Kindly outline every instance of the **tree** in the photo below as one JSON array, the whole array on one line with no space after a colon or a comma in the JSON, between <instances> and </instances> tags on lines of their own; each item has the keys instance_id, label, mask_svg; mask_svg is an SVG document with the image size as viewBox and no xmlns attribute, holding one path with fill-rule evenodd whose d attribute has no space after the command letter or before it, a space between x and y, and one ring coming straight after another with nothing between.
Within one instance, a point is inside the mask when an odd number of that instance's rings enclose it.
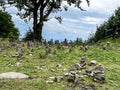
<instances>
[{"instance_id":1,"label":"tree","mask_svg":"<svg viewBox=\"0 0 120 90\"><path fill-rule=\"evenodd\" d=\"M82 38L79 38L79 37L74 41L75 45L82 45L83 43L83 42Z\"/></svg>"},{"instance_id":2,"label":"tree","mask_svg":"<svg viewBox=\"0 0 120 90\"><path fill-rule=\"evenodd\" d=\"M105 27L105 22L99 26L97 26L97 29L95 33L95 41L97 41L104 38L105 36L104 32L106 28Z\"/></svg>"},{"instance_id":3,"label":"tree","mask_svg":"<svg viewBox=\"0 0 120 90\"><path fill-rule=\"evenodd\" d=\"M31 29L29 29L26 33L24 38L23 39L23 40L28 41L34 40L33 39L33 33Z\"/></svg>"},{"instance_id":4,"label":"tree","mask_svg":"<svg viewBox=\"0 0 120 90\"><path fill-rule=\"evenodd\" d=\"M10 1L14 1L11 3L15 2L13 3L17 5L16 6L20 12L18 14L23 20L24 18L26 22L27 21L31 19L32 17L33 19L33 27L34 39L39 40L41 41L42 37L42 30L44 23L44 22L49 20L49 15L52 13L56 13L62 10L61 8L63 7L61 5L63 1L67 1L65 2L69 3L67 4L71 6L72 4L76 5L74 6L80 9L81 10L85 10L83 9L82 9L80 5L83 2L80 0L7 0ZM56 17L55 18L61 23L62 20L60 16ZM65 10L66 12L68 8L67 7L67 6L63 6ZM89 0L85 0L87 3L89 7Z\"/></svg>"},{"instance_id":5,"label":"tree","mask_svg":"<svg viewBox=\"0 0 120 90\"><path fill-rule=\"evenodd\" d=\"M103 25L102 23L99 27L98 25L96 32L95 33L94 39L95 37L95 41L102 40L100 39L112 37L113 39L120 36L120 7L118 7L115 11L113 15L109 18L108 19L107 21L103 22Z\"/></svg>"},{"instance_id":6,"label":"tree","mask_svg":"<svg viewBox=\"0 0 120 90\"><path fill-rule=\"evenodd\" d=\"M6 12L4 12L0 10L0 38L9 38L11 40L18 39L19 35L19 32L17 28L15 28L14 24L11 19L11 16Z\"/></svg>"}]
</instances>

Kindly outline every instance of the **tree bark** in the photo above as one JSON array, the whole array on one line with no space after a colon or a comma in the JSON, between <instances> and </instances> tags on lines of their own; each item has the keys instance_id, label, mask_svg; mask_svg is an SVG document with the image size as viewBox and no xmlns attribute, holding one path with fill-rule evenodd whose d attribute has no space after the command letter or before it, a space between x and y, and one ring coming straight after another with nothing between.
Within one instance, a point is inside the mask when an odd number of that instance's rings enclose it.
<instances>
[{"instance_id":1,"label":"tree bark","mask_svg":"<svg viewBox=\"0 0 120 90\"><path fill-rule=\"evenodd\" d=\"M37 24L37 29L36 34L35 32L36 38L35 39L41 42L42 38L42 32L43 26L43 22L39 24Z\"/></svg>"},{"instance_id":2,"label":"tree bark","mask_svg":"<svg viewBox=\"0 0 120 90\"><path fill-rule=\"evenodd\" d=\"M34 15L33 19L34 17L33 22L33 29L34 37L33 37L36 41L37 37L37 34L36 36L37 30L37 8L34 8L33 17Z\"/></svg>"},{"instance_id":3,"label":"tree bark","mask_svg":"<svg viewBox=\"0 0 120 90\"><path fill-rule=\"evenodd\" d=\"M42 38L42 34L43 24L43 11L44 9L41 5L40 14L40 19L38 19L38 10L37 3L35 6L37 7L34 7L34 13L33 11L34 16L33 14L34 18L33 25L35 26L33 26L34 40L39 41L41 42Z\"/></svg>"},{"instance_id":4,"label":"tree bark","mask_svg":"<svg viewBox=\"0 0 120 90\"><path fill-rule=\"evenodd\" d=\"M43 22L38 23L38 8L36 6L34 9L33 15L34 13L33 17L34 16L33 26L33 30L34 36L33 38L35 39L33 40L40 41L41 43L42 35Z\"/></svg>"}]
</instances>

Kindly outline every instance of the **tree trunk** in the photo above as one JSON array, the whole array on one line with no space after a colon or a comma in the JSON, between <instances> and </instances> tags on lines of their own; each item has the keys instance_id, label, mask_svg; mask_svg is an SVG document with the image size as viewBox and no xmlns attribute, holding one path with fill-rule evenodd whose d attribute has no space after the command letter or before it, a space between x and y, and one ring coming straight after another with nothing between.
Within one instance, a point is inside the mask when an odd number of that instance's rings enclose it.
<instances>
[{"instance_id":1,"label":"tree trunk","mask_svg":"<svg viewBox=\"0 0 120 90\"><path fill-rule=\"evenodd\" d=\"M34 37L33 37L36 41L37 39L37 8L34 8L33 17L34 15L33 20L33 29Z\"/></svg>"},{"instance_id":2,"label":"tree trunk","mask_svg":"<svg viewBox=\"0 0 120 90\"><path fill-rule=\"evenodd\" d=\"M116 35L115 31L116 33L116 28L114 26L113 28L112 35L112 39L115 39L115 33Z\"/></svg>"},{"instance_id":3,"label":"tree trunk","mask_svg":"<svg viewBox=\"0 0 120 90\"><path fill-rule=\"evenodd\" d=\"M41 42L42 38L42 34L43 24L43 18L42 20L43 16L44 15L39 16L41 17L41 18L39 22L38 21L38 9L36 8L34 8L34 14L33 12L34 16L33 14L34 18L33 21L34 19L33 24L35 26L33 26L34 40L39 41ZM43 12L41 13L43 14Z\"/></svg>"},{"instance_id":4,"label":"tree trunk","mask_svg":"<svg viewBox=\"0 0 120 90\"><path fill-rule=\"evenodd\" d=\"M42 38L42 33L43 25L43 21L41 24L37 24L37 29L36 34L35 32L36 38L35 39L41 42Z\"/></svg>"},{"instance_id":5,"label":"tree trunk","mask_svg":"<svg viewBox=\"0 0 120 90\"><path fill-rule=\"evenodd\" d=\"M43 10L44 12L44 5L42 4L40 8L40 13L39 11L40 15L40 18L38 20L38 14L39 16L38 11L38 4L36 4L34 8L34 10L33 14L34 18L32 19L34 19L33 23L34 27L33 25L34 35L34 39L41 42L42 38L42 31L43 27L44 17L43 12L44 14ZM44 1L45 0L43 0L43 1Z\"/></svg>"}]
</instances>

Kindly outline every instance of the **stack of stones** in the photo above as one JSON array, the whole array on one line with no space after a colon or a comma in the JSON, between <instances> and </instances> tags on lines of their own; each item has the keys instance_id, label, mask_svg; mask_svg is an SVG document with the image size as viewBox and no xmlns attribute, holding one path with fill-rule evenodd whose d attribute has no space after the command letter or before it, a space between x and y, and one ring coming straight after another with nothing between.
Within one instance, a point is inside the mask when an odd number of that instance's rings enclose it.
<instances>
[{"instance_id":1,"label":"stack of stones","mask_svg":"<svg viewBox=\"0 0 120 90\"><path fill-rule=\"evenodd\" d=\"M60 82L65 79L66 80L69 82L73 83L75 86L74 86L75 88L78 87L82 89L83 90L96 90L95 85L94 86L91 82L89 85L87 85L84 83L83 83L85 79L83 79L87 76L86 75L92 78L93 80L94 81L98 83L103 83L105 82L105 78L104 69L102 65L100 64L98 65L96 61L96 60L89 61L91 62L88 64L86 62L87 59L86 56L83 56L80 61L80 63L76 63L74 64L70 67L70 71L66 73L64 73L64 76L61 76L53 77L53 80L47 81L47 83ZM61 67L60 63L59 65L58 63L57 67ZM83 82L81 81L82 79L83 81Z\"/></svg>"},{"instance_id":2,"label":"stack of stones","mask_svg":"<svg viewBox=\"0 0 120 90\"><path fill-rule=\"evenodd\" d=\"M80 50L84 51L84 52L88 51L89 47L87 46L80 46Z\"/></svg>"},{"instance_id":3,"label":"stack of stones","mask_svg":"<svg viewBox=\"0 0 120 90\"><path fill-rule=\"evenodd\" d=\"M67 77L68 82L76 83L79 79L79 74L78 76L77 72L73 71L70 71L70 73L66 73L64 74L66 78Z\"/></svg>"},{"instance_id":4,"label":"stack of stones","mask_svg":"<svg viewBox=\"0 0 120 90\"><path fill-rule=\"evenodd\" d=\"M81 68L80 64L79 63L75 63L77 64L72 65L70 69L70 72L69 73L65 73L64 76L67 77L68 82L71 82L76 83L79 79L78 70L82 69Z\"/></svg>"},{"instance_id":5,"label":"stack of stones","mask_svg":"<svg viewBox=\"0 0 120 90\"><path fill-rule=\"evenodd\" d=\"M70 71L70 72L65 74L65 77L67 77L69 83L70 82L76 83L79 79L80 77L78 73L79 73L79 70L82 70L86 68L86 56L85 56L81 58L80 63L81 64L77 63L71 66Z\"/></svg>"},{"instance_id":6,"label":"stack of stones","mask_svg":"<svg viewBox=\"0 0 120 90\"><path fill-rule=\"evenodd\" d=\"M55 55L57 54L57 50L55 49L53 52L54 56Z\"/></svg>"},{"instance_id":7,"label":"stack of stones","mask_svg":"<svg viewBox=\"0 0 120 90\"><path fill-rule=\"evenodd\" d=\"M72 65L70 69L70 71L76 71L81 69L81 67L79 63L75 63L77 64Z\"/></svg>"},{"instance_id":8,"label":"stack of stones","mask_svg":"<svg viewBox=\"0 0 120 90\"><path fill-rule=\"evenodd\" d=\"M0 52L2 52L2 48L0 48Z\"/></svg>"},{"instance_id":9,"label":"stack of stones","mask_svg":"<svg viewBox=\"0 0 120 90\"><path fill-rule=\"evenodd\" d=\"M86 70L86 75L92 77L93 79L93 81L100 83L104 83L105 81L105 75L103 65L99 64L98 66L95 60L92 60L89 65L90 66L94 66L89 68L94 68L92 69L86 69L85 72Z\"/></svg>"},{"instance_id":10,"label":"stack of stones","mask_svg":"<svg viewBox=\"0 0 120 90\"><path fill-rule=\"evenodd\" d=\"M101 64L97 66L96 66L94 71L93 72L93 80L99 83L104 83L105 81L105 75L104 70L102 65Z\"/></svg>"},{"instance_id":11,"label":"stack of stones","mask_svg":"<svg viewBox=\"0 0 120 90\"><path fill-rule=\"evenodd\" d=\"M46 46L45 52L46 51L45 55L47 55L51 53L51 50L49 46Z\"/></svg>"},{"instance_id":12,"label":"stack of stones","mask_svg":"<svg viewBox=\"0 0 120 90\"><path fill-rule=\"evenodd\" d=\"M85 69L86 67L86 56L83 56L80 61L80 63L81 69Z\"/></svg>"}]
</instances>

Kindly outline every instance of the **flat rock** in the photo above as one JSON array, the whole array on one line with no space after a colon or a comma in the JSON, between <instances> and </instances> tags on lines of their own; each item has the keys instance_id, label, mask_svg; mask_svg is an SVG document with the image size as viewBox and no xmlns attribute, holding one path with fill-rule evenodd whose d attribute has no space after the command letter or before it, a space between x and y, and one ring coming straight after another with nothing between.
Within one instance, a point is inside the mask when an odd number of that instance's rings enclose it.
<instances>
[{"instance_id":1,"label":"flat rock","mask_svg":"<svg viewBox=\"0 0 120 90\"><path fill-rule=\"evenodd\" d=\"M96 60L91 60L89 65L92 66L96 66L97 64Z\"/></svg>"},{"instance_id":2,"label":"flat rock","mask_svg":"<svg viewBox=\"0 0 120 90\"><path fill-rule=\"evenodd\" d=\"M48 84L53 84L55 82L51 80L50 80L45 82Z\"/></svg>"},{"instance_id":3,"label":"flat rock","mask_svg":"<svg viewBox=\"0 0 120 90\"><path fill-rule=\"evenodd\" d=\"M27 75L22 73L14 72L7 72L5 73L1 73L0 75L0 79L28 79L30 77Z\"/></svg>"}]
</instances>

